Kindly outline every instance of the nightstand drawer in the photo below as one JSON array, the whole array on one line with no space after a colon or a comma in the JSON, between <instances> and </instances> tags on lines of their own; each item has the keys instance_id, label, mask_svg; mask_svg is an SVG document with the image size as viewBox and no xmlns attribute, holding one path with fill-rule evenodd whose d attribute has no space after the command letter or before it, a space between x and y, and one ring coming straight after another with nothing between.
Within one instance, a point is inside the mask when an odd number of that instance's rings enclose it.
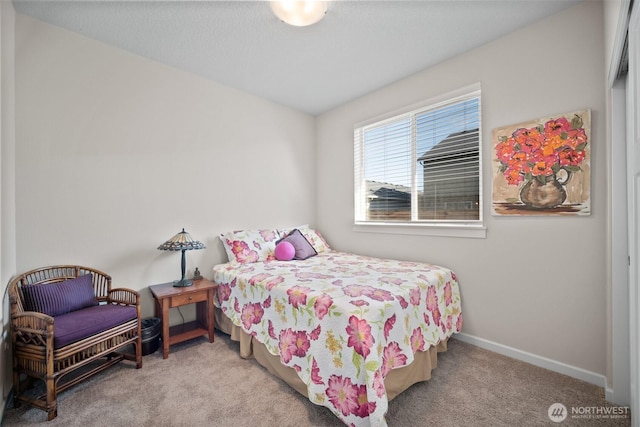
<instances>
[{"instance_id":1,"label":"nightstand drawer","mask_svg":"<svg viewBox=\"0 0 640 427\"><path fill-rule=\"evenodd\" d=\"M178 295L171 297L170 307L176 307L184 305L203 301L207 301L207 292L196 292L198 293L193 293L182 295Z\"/></svg>"}]
</instances>

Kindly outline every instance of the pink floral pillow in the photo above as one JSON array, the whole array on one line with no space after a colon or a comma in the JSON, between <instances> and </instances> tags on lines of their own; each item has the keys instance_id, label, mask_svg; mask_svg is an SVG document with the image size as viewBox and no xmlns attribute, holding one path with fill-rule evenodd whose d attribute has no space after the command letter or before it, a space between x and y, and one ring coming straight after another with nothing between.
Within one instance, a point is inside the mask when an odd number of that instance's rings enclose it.
<instances>
[{"instance_id":1,"label":"pink floral pillow","mask_svg":"<svg viewBox=\"0 0 640 427\"><path fill-rule=\"evenodd\" d=\"M273 260L275 259L275 250L276 242L279 238L277 230L263 229L257 230L240 230L223 233L219 237L222 242L230 262L245 263L250 263Z\"/></svg>"},{"instance_id":2,"label":"pink floral pillow","mask_svg":"<svg viewBox=\"0 0 640 427\"><path fill-rule=\"evenodd\" d=\"M312 228L307 224L299 226L280 230L280 236L284 237L290 233L295 229L299 230L313 247L317 253L327 252L331 250L331 248L320 233L316 230Z\"/></svg>"}]
</instances>

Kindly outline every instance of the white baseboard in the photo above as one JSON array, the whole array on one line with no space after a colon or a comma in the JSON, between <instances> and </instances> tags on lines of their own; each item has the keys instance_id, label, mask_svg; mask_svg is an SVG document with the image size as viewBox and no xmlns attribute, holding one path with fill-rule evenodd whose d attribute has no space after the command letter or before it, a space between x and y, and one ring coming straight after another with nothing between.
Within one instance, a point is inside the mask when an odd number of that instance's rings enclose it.
<instances>
[{"instance_id":1,"label":"white baseboard","mask_svg":"<svg viewBox=\"0 0 640 427\"><path fill-rule=\"evenodd\" d=\"M614 397L614 393L613 389L609 387L605 387L605 400L607 400L609 402L615 402Z\"/></svg>"},{"instance_id":2,"label":"white baseboard","mask_svg":"<svg viewBox=\"0 0 640 427\"><path fill-rule=\"evenodd\" d=\"M453 334L453 338L497 353L547 369L551 371L566 375L604 388L606 385L606 376L592 372L544 357L520 350L481 338L464 333Z\"/></svg>"}]
</instances>

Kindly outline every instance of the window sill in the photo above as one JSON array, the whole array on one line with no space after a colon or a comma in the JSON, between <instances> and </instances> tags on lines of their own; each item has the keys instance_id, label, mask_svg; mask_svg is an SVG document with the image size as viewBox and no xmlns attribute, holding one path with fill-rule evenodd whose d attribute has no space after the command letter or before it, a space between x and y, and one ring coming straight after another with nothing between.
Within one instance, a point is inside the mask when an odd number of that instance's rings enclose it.
<instances>
[{"instance_id":1,"label":"window sill","mask_svg":"<svg viewBox=\"0 0 640 427\"><path fill-rule=\"evenodd\" d=\"M353 230L357 232L383 233L390 234L417 235L447 237L480 238L486 238L486 227L482 225L434 224L397 224L377 222L379 223L366 222L368 223L354 223Z\"/></svg>"}]
</instances>

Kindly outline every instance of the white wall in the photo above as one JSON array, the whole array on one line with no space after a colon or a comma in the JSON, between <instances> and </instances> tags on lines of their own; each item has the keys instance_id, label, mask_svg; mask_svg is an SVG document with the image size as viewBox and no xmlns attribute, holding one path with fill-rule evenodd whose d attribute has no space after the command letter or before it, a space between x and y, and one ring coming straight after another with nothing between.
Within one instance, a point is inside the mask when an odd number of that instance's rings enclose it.
<instances>
[{"instance_id":1,"label":"white wall","mask_svg":"<svg viewBox=\"0 0 640 427\"><path fill-rule=\"evenodd\" d=\"M285 226L314 221L315 199L311 190L315 185L314 143L315 125L313 117L106 45L20 14L16 17L16 151L17 267L20 272L39 266L66 263L92 266L113 275L114 284L142 291L144 316L153 315L153 302L147 286L180 278L180 253L158 251L156 247L183 228L207 246L206 250L186 252L188 275L197 266L205 277L211 277L212 266L227 260L217 235L231 229Z\"/></svg>"},{"instance_id":2,"label":"white wall","mask_svg":"<svg viewBox=\"0 0 640 427\"><path fill-rule=\"evenodd\" d=\"M605 30L604 35L605 63L605 70L608 74L611 68L610 66L619 61L619 53L615 50L620 47L616 43L616 37L622 35L626 30L626 21L628 18L629 0L608 0L604 2L604 26Z\"/></svg>"},{"instance_id":3,"label":"white wall","mask_svg":"<svg viewBox=\"0 0 640 427\"><path fill-rule=\"evenodd\" d=\"M607 200L606 167L603 7L602 2L586 2L356 100L318 117L317 122L318 163L317 226L337 249L377 256L429 261L451 267L457 272L461 285L464 319L463 332L473 337L583 370L603 384L606 371L606 304L607 284L605 254ZM475 239L379 234L353 231L353 127L356 123L475 82L482 84L482 112L484 217L488 230L486 239ZM497 127L590 107L592 114L591 154L592 214L587 217L491 217L490 203L492 175L491 154L491 130Z\"/></svg>"},{"instance_id":4,"label":"white wall","mask_svg":"<svg viewBox=\"0 0 640 427\"><path fill-rule=\"evenodd\" d=\"M15 67L14 53L15 49L15 11L11 2L0 2L0 152L0 289L2 297L2 309L0 313L0 405L0 420L2 416L6 401L11 385L11 374L12 362L8 348L10 337L8 299L5 293L8 282L16 271L15 240L15 181L14 177L15 165L15 93L14 89Z\"/></svg>"}]
</instances>

